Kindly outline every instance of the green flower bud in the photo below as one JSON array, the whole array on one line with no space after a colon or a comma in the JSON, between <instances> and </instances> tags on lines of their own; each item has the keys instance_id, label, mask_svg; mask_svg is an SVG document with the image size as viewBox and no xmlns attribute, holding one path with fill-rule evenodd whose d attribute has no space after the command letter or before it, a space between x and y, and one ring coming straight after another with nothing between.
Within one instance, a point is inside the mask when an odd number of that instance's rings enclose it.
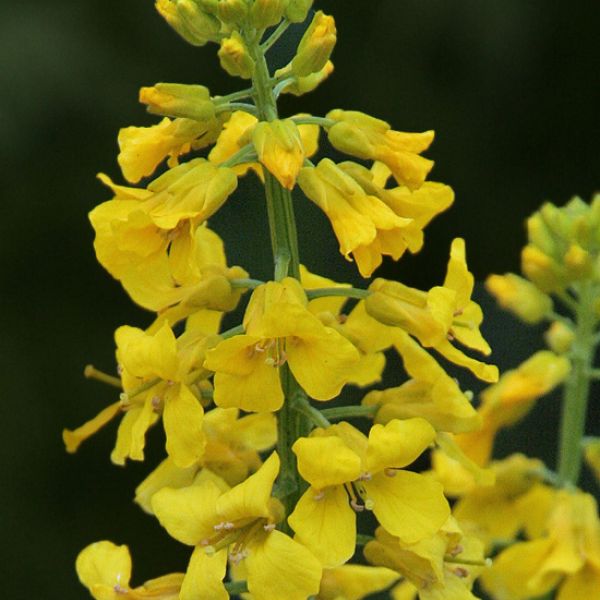
<instances>
[{"instance_id":1,"label":"green flower bud","mask_svg":"<svg viewBox=\"0 0 600 600\"><path fill-rule=\"evenodd\" d=\"M293 23L298 23L303 22L306 18L309 11L313 4L313 0L289 0L285 15L288 20Z\"/></svg>"},{"instance_id":2,"label":"green flower bud","mask_svg":"<svg viewBox=\"0 0 600 600\"><path fill-rule=\"evenodd\" d=\"M545 340L549 348L557 354L563 354L569 351L575 338L573 330L563 323L558 321L554 321L544 335Z\"/></svg>"},{"instance_id":3,"label":"green flower bud","mask_svg":"<svg viewBox=\"0 0 600 600\"><path fill-rule=\"evenodd\" d=\"M217 40L221 25L215 17L202 9L194 0L156 0L156 6L157 10L174 30L189 43L196 46L203 46L208 42Z\"/></svg>"},{"instance_id":4,"label":"green flower bud","mask_svg":"<svg viewBox=\"0 0 600 600\"><path fill-rule=\"evenodd\" d=\"M222 40L218 54L222 68L229 74L233 76L238 76L245 79L250 79L254 71L255 64L242 38L238 32L234 31L229 38Z\"/></svg>"},{"instance_id":5,"label":"green flower bud","mask_svg":"<svg viewBox=\"0 0 600 600\"><path fill-rule=\"evenodd\" d=\"M311 24L302 38L298 48L297 53L292 62L292 71L295 76L302 77L322 70L329 60L337 39L335 23L333 17L326 15L320 10L315 15Z\"/></svg>"},{"instance_id":6,"label":"green flower bud","mask_svg":"<svg viewBox=\"0 0 600 600\"><path fill-rule=\"evenodd\" d=\"M218 0L217 9L217 15L221 21L229 25L240 25L245 22L248 16L249 8L247 0Z\"/></svg>"},{"instance_id":7,"label":"green flower bud","mask_svg":"<svg viewBox=\"0 0 600 600\"><path fill-rule=\"evenodd\" d=\"M257 29L263 29L277 24L281 21L288 4L288 0L255 0L250 11L250 24Z\"/></svg>"},{"instance_id":8,"label":"green flower bud","mask_svg":"<svg viewBox=\"0 0 600 600\"><path fill-rule=\"evenodd\" d=\"M149 113L172 117L187 118L199 121L208 121L215 117L215 108L210 96L209 88L199 85L191 85L167 83L159 83L152 87L144 87L140 89L140 102L147 105Z\"/></svg>"}]
</instances>

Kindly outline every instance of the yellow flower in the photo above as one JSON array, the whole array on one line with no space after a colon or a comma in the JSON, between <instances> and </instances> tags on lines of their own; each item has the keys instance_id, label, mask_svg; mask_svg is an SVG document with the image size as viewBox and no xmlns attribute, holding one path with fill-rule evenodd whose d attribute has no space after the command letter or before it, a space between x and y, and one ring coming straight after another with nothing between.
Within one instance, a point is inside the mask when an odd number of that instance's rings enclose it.
<instances>
[{"instance_id":1,"label":"yellow flower","mask_svg":"<svg viewBox=\"0 0 600 600\"><path fill-rule=\"evenodd\" d=\"M160 262L160 257L173 242L175 248L180 244L189 248L193 227L203 222L215 213L237 187L237 178L231 169L218 168L203 159L196 159L172 169L151 183L146 190L116 186L106 176L101 179L116 193L114 198L98 206L90 212L89 217L96 234L94 245L98 261L118 280L129 270L143 264Z\"/></svg>"},{"instance_id":2,"label":"yellow flower","mask_svg":"<svg viewBox=\"0 0 600 600\"><path fill-rule=\"evenodd\" d=\"M90 545L80 552L76 561L76 570L81 583L89 590L92 596L98 600L142 600L146 598L158 600L177 600L183 579L183 574L175 573L148 581L139 587L131 589L130 582L132 567L130 554L127 546L118 546L108 541L100 541Z\"/></svg>"},{"instance_id":3,"label":"yellow flower","mask_svg":"<svg viewBox=\"0 0 600 600\"><path fill-rule=\"evenodd\" d=\"M408 589L406 585L402 584L393 590L391 595L395 599L415 598L416 592L421 600L476 600L470 591L475 579L483 569L485 562L482 545L476 538L465 536L455 520L451 516L436 533L414 543L407 543L390 534L381 527L376 530L376 538L365 546L364 553L370 563L389 567L404 576L411 585Z\"/></svg>"},{"instance_id":4,"label":"yellow flower","mask_svg":"<svg viewBox=\"0 0 600 600\"><path fill-rule=\"evenodd\" d=\"M297 176L303 164L305 156L299 131L295 123L291 119L267 121L262 121L256 124L253 131L252 140L260 162L275 176L282 186L290 190L294 188Z\"/></svg>"},{"instance_id":5,"label":"yellow flower","mask_svg":"<svg viewBox=\"0 0 600 600\"><path fill-rule=\"evenodd\" d=\"M521 454L514 454L505 459L492 462L490 466L495 475L495 483L491 485L479 485L471 484L470 489L462 490L462 496L456 503L453 514L458 520L489 547L496 543L512 542L523 529L533 533L545 524L549 509L554 500L555 492L549 487L541 483L539 473L544 467L542 462L536 459L530 459Z\"/></svg>"},{"instance_id":6,"label":"yellow flower","mask_svg":"<svg viewBox=\"0 0 600 600\"><path fill-rule=\"evenodd\" d=\"M498 554L491 569L483 574L481 580L486 591L503 600L523 600L543 595L558 587L557 598L561 600L580 600L584 598L594 598L600 588L600 523L598 519L596 502L592 496L578 491L573 492L561 491L556 493L555 504L547 520L545 536L528 541L519 542Z\"/></svg>"},{"instance_id":7,"label":"yellow flower","mask_svg":"<svg viewBox=\"0 0 600 600\"><path fill-rule=\"evenodd\" d=\"M456 364L467 368L484 381L493 382L498 380L498 369L468 356L450 342L456 341L487 356L491 353L490 347L482 336L479 328L483 318L481 307L470 299L474 285L473 275L469 272L466 264L464 239L457 238L452 242L447 272L443 286L437 286L426 292L412 288L399 283L380 279L375 279L368 289L372 292L365 302L368 313L384 324L401 328L418 339L423 346L432 347L448 360Z\"/></svg>"},{"instance_id":8,"label":"yellow flower","mask_svg":"<svg viewBox=\"0 0 600 600\"><path fill-rule=\"evenodd\" d=\"M347 154L366 160L377 160L388 166L398 183L406 186L412 190L417 189L423 184L427 175L433 166L433 162L420 156L430 145L434 137L434 132L412 133L393 131L388 123L357 111L346 111L337 109L327 113L327 118L337 122L328 129L329 140L335 148Z\"/></svg>"},{"instance_id":9,"label":"yellow flower","mask_svg":"<svg viewBox=\"0 0 600 600\"><path fill-rule=\"evenodd\" d=\"M467 455L480 465L485 465L492 454L493 446L496 434L502 428L510 426L522 419L533 407L538 399L548 393L565 380L570 370L570 362L566 357L556 355L549 351L539 351L522 363L517 369L506 371L497 383L486 388L481 394L481 404L478 411L482 419L482 426L479 430L457 436L457 442Z\"/></svg>"},{"instance_id":10,"label":"yellow flower","mask_svg":"<svg viewBox=\"0 0 600 600\"><path fill-rule=\"evenodd\" d=\"M202 147L204 137L210 144L210 138L216 135L220 128L220 123L214 119L201 122L188 119L177 119L173 120L166 118L156 125L148 127L128 127L120 130L118 140L120 150L118 161L125 179L131 183L136 183L144 177L152 175L157 167L165 158L169 157L169 166L176 166L178 157L189 152L194 148Z\"/></svg>"},{"instance_id":11,"label":"yellow flower","mask_svg":"<svg viewBox=\"0 0 600 600\"><path fill-rule=\"evenodd\" d=\"M309 396L317 400L328 400L336 396L351 377L351 369L359 359L358 352L351 343L333 329L325 326L307 308L306 296L299 283L295 279L287 278L280 282L270 282L256 288L246 310L244 321L245 334L224 340L207 353L205 368L214 371L215 403L222 408L234 407L257 412L278 410L284 402L278 367L287 362L293 375Z\"/></svg>"},{"instance_id":12,"label":"yellow flower","mask_svg":"<svg viewBox=\"0 0 600 600\"><path fill-rule=\"evenodd\" d=\"M177 321L200 309L208 309L218 311L231 311L236 307L242 292L231 287L230 280L247 277L246 271L239 267L228 268L221 238L206 226L199 226L190 234L182 232L171 244L169 254L163 252L133 268L127 270L120 276L123 286L132 299L143 307L156 312L162 312L181 303L179 308L171 309L170 314L177 313Z\"/></svg>"},{"instance_id":13,"label":"yellow flower","mask_svg":"<svg viewBox=\"0 0 600 600\"><path fill-rule=\"evenodd\" d=\"M454 379L450 377L438 363L415 341L406 333L399 331L395 335L394 346L402 357L405 370L411 378L399 387L371 391L364 397L362 404L368 406L380 405L375 417L377 423L386 423L395 418L402 419L414 417L423 417L438 431L463 432L477 429L481 423L481 417L473 407Z\"/></svg>"},{"instance_id":14,"label":"yellow flower","mask_svg":"<svg viewBox=\"0 0 600 600\"><path fill-rule=\"evenodd\" d=\"M170 457L159 464L136 489L135 501L147 512L151 513L151 497L163 487L178 488L189 486L197 476L199 471L209 470L232 486L244 481L250 473L258 470L262 463L258 453L272 448L277 441L277 430L276 419L271 413L253 414L240 417L238 409L224 409L216 408L204 414L203 429L206 440L205 451L200 461L186 468L178 468Z\"/></svg>"},{"instance_id":15,"label":"yellow flower","mask_svg":"<svg viewBox=\"0 0 600 600\"><path fill-rule=\"evenodd\" d=\"M323 210L331 222L335 234L340 245L340 251L348 260L351 253L362 276L367 277L382 263L382 255L389 255L396 259L400 257L408 246L402 232L412 223L411 219L400 217L381 200L364 192L355 180L329 159L322 159L316 167L306 167L301 170L298 179L298 183L307 197Z\"/></svg>"},{"instance_id":16,"label":"yellow flower","mask_svg":"<svg viewBox=\"0 0 600 600\"><path fill-rule=\"evenodd\" d=\"M486 289L495 296L500 306L512 312L526 323L535 324L544 319L552 309L552 299L542 292L530 282L512 273L508 273L504 275L491 275L486 279Z\"/></svg>"},{"instance_id":17,"label":"yellow flower","mask_svg":"<svg viewBox=\"0 0 600 600\"><path fill-rule=\"evenodd\" d=\"M420 475L401 469L411 463L425 450L435 437L434 429L425 421L419 418L402 421L394 420L386 425L376 425L372 427L368 438L349 424L343 423L314 431L311 437L298 439L292 448L298 459L298 471L311 486L302 496L288 520L298 540L311 550L327 568L339 566L350 558L355 551L356 531L356 512L370 510L387 530L409 543L414 543L436 532L449 515L449 509L439 484Z\"/></svg>"},{"instance_id":18,"label":"yellow flower","mask_svg":"<svg viewBox=\"0 0 600 600\"><path fill-rule=\"evenodd\" d=\"M228 553L230 561L244 564L249 592L255 600L304 600L309 596L318 592L322 567L306 548L274 528L282 516L280 503L271 496L271 489L279 471L279 458L274 452L258 471L240 484L230 489L224 483L220 486L212 480L205 480L189 487L177 489L164 488L152 497L152 507L160 522L176 540L195 547L181 589L180 600L219 600L229 598L222 582L225 575Z\"/></svg>"}]
</instances>

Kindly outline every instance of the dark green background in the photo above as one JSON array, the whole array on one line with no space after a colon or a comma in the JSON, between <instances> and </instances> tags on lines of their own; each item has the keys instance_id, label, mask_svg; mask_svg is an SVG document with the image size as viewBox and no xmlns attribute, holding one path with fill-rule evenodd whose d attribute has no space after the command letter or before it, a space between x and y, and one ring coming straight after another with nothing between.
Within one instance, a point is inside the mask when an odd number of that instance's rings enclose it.
<instances>
[{"instance_id":1,"label":"dark green background","mask_svg":"<svg viewBox=\"0 0 600 600\"><path fill-rule=\"evenodd\" d=\"M197 49L186 46L156 15L150 0L23 0L0 8L0 123L2 308L0 346L2 357L2 469L0 527L3 598L61 600L88 597L74 576L73 562L78 550L99 538L130 544L134 555L136 583L170 569L183 569L188 553L131 503L133 488L161 455L159 430L149 436L149 463L120 469L110 465L108 455L114 439L114 426L87 442L75 457L64 454L60 435L63 426L77 426L115 398L110 389L80 377L87 361L111 371L114 367L112 333L119 324L146 325L150 317L132 305L116 283L95 262L87 211L110 196L93 177L101 170L118 179L116 137L119 126L153 123L136 100L138 87L161 81L203 83L222 95L242 85L221 75L213 46ZM438 138L428 154L437 163L431 178L451 184L458 195L455 207L429 227L425 251L379 272L425 288L441 282L450 241L457 234L466 238L470 264L477 277L517 269L525 217L547 198L561 204L576 192L587 200L598 186L598 12L593 3L540 0L346 0L316 4L336 17L339 33L335 75L313 95L281 103L285 114L300 110L321 114L334 107L360 109L390 121L397 129L417 131L434 128ZM247 266L255 277L269 277L269 251L263 206L256 187L247 182L211 223L227 240L231 262ZM358 283L353 267L340 258L326 219L312 206L298 197L302 257L309 267ZM513 366L540 343L535 331L525 331L490 306L485 330L496 350L494 358L504 369ZM551 456L557 409L556 400L547 400L520 434L519 446L536 455Z\"/></svg>"}]
</instances>

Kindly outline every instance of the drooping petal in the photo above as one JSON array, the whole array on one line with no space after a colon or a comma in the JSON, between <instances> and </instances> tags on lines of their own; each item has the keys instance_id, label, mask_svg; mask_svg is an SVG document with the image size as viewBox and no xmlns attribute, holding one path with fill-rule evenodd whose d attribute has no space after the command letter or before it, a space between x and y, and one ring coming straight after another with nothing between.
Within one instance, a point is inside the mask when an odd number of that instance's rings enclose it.
<instances>
[{"instance_id":1,"label":"drooping petal","mask_svg":"<svg viewBox=\"0 0 600 600\"><path fill-rule=\"evenodd\" d=\"M159 521L172 537L185 544L193 546L211 538L215 533L214 525L220 522L220 518L216 512L216 506L217 498L223 493L213 481L205 480L197 485L178 489L164 488L153 495L151 502L152 508Z\"/></svg>"},{"instance_id":2,"label":"drooping petal","mask_svg":"<svg viewBox=\"0 0 600 600\"><path fill-rule=\"evenodd\" d=\"M568 577L560 588L556 600L576 600L591 599L595 597L600 589L600 571L590 566L586 566L578 572Z\"/></svg>"},{"instance_id":3,"label":"drooping petal","mask_svg":"<svg viewBox=\"0 0 600 600\"><path fill-rule=\"evenodd\" d=\"M163 422L167 438L166 447L168 455L173 458L176 465L181 468L185 468L195 464L202 458L206 444L205 435L202 428L202 423L204 412L202 406L186 385L180 384L168 388L164 401Z\"/></svg>"},{"instance_id":4,"label":"drooping petal","mask_svg":"<svg viewBox=\"0 0 600 600\"><path fill-rule=\"evenodd\" d=\"M230 597L223 583L227 567L227 550L223 549L212 555L208 555L202 546L198 546L194 550L190 559L178 600L226 600Z\"/></svg>"},{"instance_id":5,"label":"drooping petal","mask_svg":"<svg viewBox=\"0 0 600 600\"><path fill-rule=\"evenodd\" d=\"M305 600L309 596L317 594L321 578L322 568L319 562L308 549L279 531L275 530L270 532L262 532L251 540L248 545L249 554L245 560L247 571L248 588L254 600Z\"/></svg>"},{"instance_id":6,"label":"drooping petal","mask_svg":"<svg viewBox=\"0 0 600 600\"><path fill-rule=\"evenodd\" d=\"M425 419L414 418L405 420L394 419L384 426L377 424L372 427L369 434L369 442L367 450L367 470L371 473L375 473L390 467L400 468L410 464L416 460L434 440L436 435L435 430Z\"/></svg>"},{"instance_id":7,"label":"drooping petal","mask_svg":"<svg viewBox=\"0 0 600 600\"><path fill-rule=\"evenodd\" d=\"M378 520L385 529L407 543L414 543L438 531L450 514L449 506L443 494L443 487L439 483L430 480L419 474L405 471L396 471L395 475L391 477L382 473L377 474L369 481L365 481L364 485L370 498L374 503L373 511Z\"/></svg>"},{"instance_id":8,"label":"drooping petal","mask_svg":"<svg viewBox=\"0 0 600 600\"><path fill-rule=\"evenodd\" d=\"M68 453L75 453L81 443L94 434L116 416L119 412L121 408L121 402L116 402L105 408L93 418L74 430L63 429L62 437Z\"/></svg>"},{"instance_id":9,"label":"drooping petal","mask_svg":"<svg viewBox=\"0 0 600 600\"><path fill-rule=\"evenodd\" d=\"M303 494L292 513L288 518L288 522L296 534L295 539L309 549L320 561L324 567L333 567L341 565L351 558L355 551L356 539L356 514L349 505L347 495L343 486L332 486L320 491L310 488Z\"/></svg>"}]
</instances>

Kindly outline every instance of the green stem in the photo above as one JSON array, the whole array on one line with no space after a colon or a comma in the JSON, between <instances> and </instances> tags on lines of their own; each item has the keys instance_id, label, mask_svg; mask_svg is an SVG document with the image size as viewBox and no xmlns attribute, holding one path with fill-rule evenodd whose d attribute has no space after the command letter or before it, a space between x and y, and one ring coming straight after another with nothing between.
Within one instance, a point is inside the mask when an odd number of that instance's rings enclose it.
<instances>
[{"instance_id":1,"label":"green stem","mask_svg":"<svg viewBox=\"0 0 600 600\"><path fill-rule=\"evenodd\" d=\"M230 284L233 289L253 289L265 283L263 281L255 279L230 279Z\"/></svg>"},{"instance_id":2,"label":"green stem","mask_svg":"<svg viewBox=\"0 0 600 600\"><path fill-rule=\"evenodd\" d=\"M243 111L255 116L258 114L258 110L253 104L238 102L229 102L231 103L222 104L216 107L216 113L219 114L223 112L238 111Z\"/></svg>"},{"instance_id":3,"label":"green stem","mask_svg":"<svg viewBox=\"0 0 600 600\"><path fill-rule=\"evenodd\" d=\"M328 128L336 124L335 120L322 117L310 116L304 116L300 117L293 117L292 120L297 124L314 124L319 125L325 128Z\"/></svg>"},{"instance_id":4,"label":"green stem","mask_svg":"<svg viewBox=\"0 0 600 600\"><path fill-rule=\"evenodd\" d=\"M376 413L379 408L379 405L373 405L371 406L343 406L326 409L320 411L324 418L331 420L360 417L371 417Z\"/></svg>"},{"instance_id":5,"label":"green stem","mask_svg":"<svg viewBox=\"0 0 600 600\"><path fill-rule=\"evenodd\" d=\"M226 582L224 585L227 591L231 595L237 595L248 592L247 581L234 581L232 582Z\"/></svg>"},{"instance_id":6,"label":"green stem","mask_svg":"<svg viewBox=\"0 0 600 600\"><path fill-rule=\"evenodd\" d=\"M234 327L219 334L222 339L227 339L235 336L238 335L244 334L244 329L243 325L239 325L235 327Z\"/></svg>"},{"instance_id":7,"label":"green stem","mask_svg":"<svg viewBox=\"0 0 600 600\"><path fill-rule=\"evenodd\" d=\"M301 493L303 484L297 469L296 458L291 449L294 442L300 437L307 434L310 426L306 416L294 409L294 403L305 394L293 376L286 363L279 370L285 400L278 414L278 433L277 450L281 463L278 485L278 493L288 515L292 512ZM274 176L265 169L265 188L267 209L274 263L274 279L279 282L286 277L300 278L300 266L296 228L291 192L282 187ZM269 48L268 42L261 48L256 39L247 38L246 43L255 62L255 69L253 77L254 97L259 119L263 121L272 121L278 118L277 104L273 91L273 83L264 54L265 46ZM289 525L285 522L280 526L284 532L290 533Z\"/></svg>"},{"instance_id":8,"label":"green stem","mask_svg":"<svg viewBox=\"0 0 600 600\"><path fill-rule=\"evenodd\" d=\"M264 43L261 44L260 48L263 54L264 54L276 43L289 27L291 23L285 19L284 19L267 39Z\"/></svg>"},{"instance_id":9,"label":"green stem","mask_svg":"<svg viewBox=\"0 0 600 600\"><path fill-rule=\"evenodd\" d=\"M334 288L318 288L307 290L306 291L307 296L310 300L322 297L339 296L357 299L365 299L372 293L368 290L364 290L351 287L336 287Z\"/></svg>"},{"instance_id":10,"label":"green stem","mask_svg":"<svg viewBox=\"0 0 600 600\"><path fill-rule=\"evenodd\" d=\"M582 283L579 292L579 301L574 308L576 328L571 354L571 370L564 387L563 396L562 415L560 429L560 442L558 462L558 472L561 480L568 484L576 485L579 478L582 462L582 446L581 442L585 432L585 423L590 386L590 373L592 369L595 351L594 340L594 331L596 323L594 312L594 290L590 283Z\"/></svg>"},{"instance_id":11,"label":"green stem","mask_svg":"<svg viewBox=\"0 0 600 600\"><path fill-rule=\"evenodd\" d=\"M295 403L295 410L310 419L316 426L326 428L332 425L331 424L321 411L311 405L306 397Z\"/></svg>"},{"instance_id":12,"label":"green stem","mask_svg":"<svg viewBox=\"0 0 600 600\"><path fill-rule=\"evenodd\" d=\"M224 104L231 102L248 98L252 96L255 92L254 88L249 88L242 90L228 94L224 96L218 96L213 98L214 104L218 106Z\"/></svg>"}]
</instances>

